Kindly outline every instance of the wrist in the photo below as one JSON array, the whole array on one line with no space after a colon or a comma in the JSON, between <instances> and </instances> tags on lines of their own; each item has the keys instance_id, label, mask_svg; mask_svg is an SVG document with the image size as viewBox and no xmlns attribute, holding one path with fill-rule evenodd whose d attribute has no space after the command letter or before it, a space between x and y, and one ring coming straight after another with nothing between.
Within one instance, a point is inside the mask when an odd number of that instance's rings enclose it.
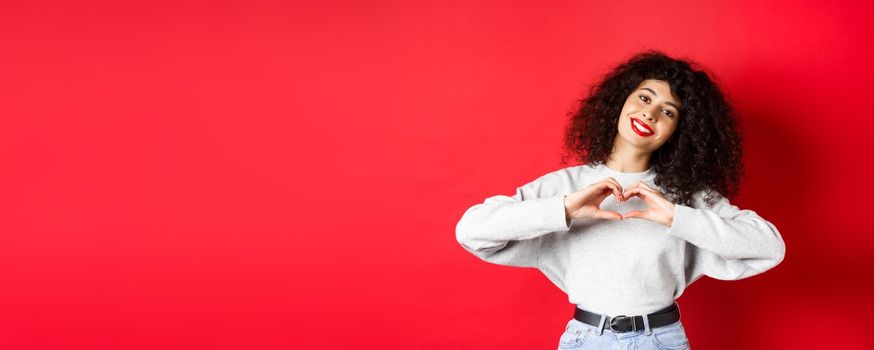
<instances>
[{"instance_id":1,"label":"wrist","mask_svg":"<svg viewBox=\"0 0 874 350\"><path fill-rule=\"evenodd\" d=\"M673 224L674 217L675 215L676 207L675 205L671 205L671 209L670 209L667 217L667 221L666 225L670 228Z\"/></svg>"}]
</instances>

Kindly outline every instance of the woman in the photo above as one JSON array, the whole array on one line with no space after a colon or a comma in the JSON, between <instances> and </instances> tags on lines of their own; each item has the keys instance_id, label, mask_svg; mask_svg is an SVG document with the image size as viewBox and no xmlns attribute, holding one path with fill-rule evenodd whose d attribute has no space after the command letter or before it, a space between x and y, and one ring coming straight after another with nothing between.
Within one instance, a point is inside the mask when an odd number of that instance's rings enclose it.
<instances>
[{"instance_id":1,"label":"woman","mask_svg":"<svg viewBox=\"0 0 874 350\"><path fill-rule=\"evenodd\" d=\"M704 275L721 280L737 280L759 274L782 262L786 246L774 225L751 210L740 209L728 201L736 193L742 170L741 142L732 111L716 84L703 71L694 69L689 62L672 58L658 51L648 51L633 56L606 75L572 113L565 137L566 149L583 164L551 172L517 188L514 196L495 195L467 209L456 226L456 238L463 248L483 260L502 265L538 268L567 295L576 308L560 339L559 349L581 348L690 349L676 300L686 287Z\"/></svg>"}]
</instances>

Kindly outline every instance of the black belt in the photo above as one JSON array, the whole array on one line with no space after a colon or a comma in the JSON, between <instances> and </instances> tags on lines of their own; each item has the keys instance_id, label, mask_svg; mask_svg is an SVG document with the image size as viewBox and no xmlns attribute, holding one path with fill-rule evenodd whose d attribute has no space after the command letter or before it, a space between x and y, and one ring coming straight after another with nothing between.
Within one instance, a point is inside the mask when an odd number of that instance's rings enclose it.
<instances>
[{"instance_id":1,"label":"black belt","mask_svg":"<svg viewBox=\"0 0 874 350\"><path fill-rule=\"evenodd\" d=\"M676 301L669 306L655 311L647 315L631 316L627 316L623 315L612 317L607 316L605 322L605 328L609 329L617 333L642 330L644 329L643 317L648 317L648 321L650 328L658 327L672 324L680 320L680 313ZM596 327L600 326L601 315L584 310L576 307L574 313L574 318L579 321Z\"/></svg>"}]
</instances>

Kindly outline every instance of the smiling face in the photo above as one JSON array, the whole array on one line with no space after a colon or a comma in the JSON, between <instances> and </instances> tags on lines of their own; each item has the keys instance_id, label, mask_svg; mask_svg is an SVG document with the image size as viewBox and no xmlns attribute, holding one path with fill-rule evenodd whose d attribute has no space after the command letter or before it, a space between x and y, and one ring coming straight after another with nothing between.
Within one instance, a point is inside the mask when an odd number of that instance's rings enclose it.
<instances>
[{"instance_id":1,"label":"smiling face","mask_svg":"<svg viewBox=\"0 0 874 350\"><path fill-rule=\"evenodd\" d=\"M647 79L641 82L638 86L627 98L622 109L617 126L619 130L613 145L625 148L625 144L644 152L653 152L668 140L676 129L679 118L680 101L674 97L667 82L660 80ZM624 145L616 145L620 142Z\"/></svg>"}]
</instances>

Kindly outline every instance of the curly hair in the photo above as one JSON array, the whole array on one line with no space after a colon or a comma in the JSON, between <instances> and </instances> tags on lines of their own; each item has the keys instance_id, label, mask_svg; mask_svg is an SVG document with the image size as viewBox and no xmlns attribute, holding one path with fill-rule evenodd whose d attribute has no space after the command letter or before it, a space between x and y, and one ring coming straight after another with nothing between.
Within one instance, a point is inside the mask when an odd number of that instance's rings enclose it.
<instances>
[{"instance_id":1,"label":"curly hair","mask_svg":"<svg viewBox=\"0 0 874 350\"><path fill-rule=\"evenodd\" d=\"M656 175L654 182L675 203L690 205L693 197L698 191L705 191L707 205L713 205L714 191L730 199L736 195L743 172L741 138L733 110L726 100L722 91L699 64L689 59L674 59L657 50L647 50L634 55L608 72L601 81L590 86L588 96L577 100L579 106L571 110L565 131L563 163L567 164L569 156L589 166L604 163L610 155L617 132L617 125L625 100L642 81L649 79L665 81L669 86L671 91L681 102L676 130L664 144L652 153L650 162Z\"/></svg>"}]
</instances>

